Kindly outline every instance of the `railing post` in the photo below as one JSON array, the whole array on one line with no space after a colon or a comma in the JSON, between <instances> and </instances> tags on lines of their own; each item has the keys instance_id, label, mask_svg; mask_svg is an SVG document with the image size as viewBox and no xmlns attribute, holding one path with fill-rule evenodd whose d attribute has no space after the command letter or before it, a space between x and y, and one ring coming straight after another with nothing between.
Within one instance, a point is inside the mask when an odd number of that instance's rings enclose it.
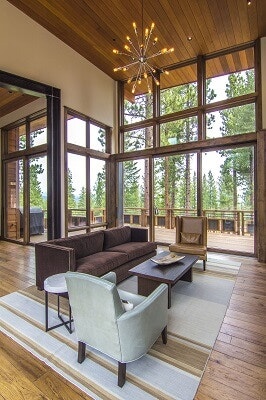
<instances>
[{"instance_id":1,"label":"railing post","mask_svg":"<svg viewBox=\"0 0 266 400\"><path fill-rule=\"evenodd\" d=\"M241 233L241 211L237 211L236 213L237 223L237 232L236 232L239 236Z\"/></svg>"},{"instance_id":2,"label":"railing post","mask_svg":"<svg viewBox=\"0 0 266 400\"><path fill-rule=\"evenodd\" d=\"M146 210L147 209L143 208L141 210L141 226L146 227L147 225L147 221Z\"/></svg>"}]
</instances>

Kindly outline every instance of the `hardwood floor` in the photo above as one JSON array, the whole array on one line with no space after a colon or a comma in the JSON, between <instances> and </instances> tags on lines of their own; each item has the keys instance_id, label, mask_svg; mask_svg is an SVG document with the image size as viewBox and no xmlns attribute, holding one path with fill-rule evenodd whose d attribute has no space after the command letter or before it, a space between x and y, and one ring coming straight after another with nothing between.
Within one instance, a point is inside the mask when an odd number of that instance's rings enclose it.
<instances>
[{"instance_id":1,"label":"hardwood floor","mask_svg":"<svg viewBox=\"0 0 266 400\"><path fill-rule=\"evenodd\" d=\"M242 263L236 282L228 309L212 352L195 398L196 400L229 399L247 400L258 399L262 400L266 398L266 315L265 311L266 307L266 264L260 264L255 259L237 257Z\"/></svg>"},{"instance_id":2,"label":"hardwood floor","mask_svg":"<svg viewBox=\"0 0 266 400\"><path fill-rule=\"evenodd\" d=\"M225 255L215 253L215 257L227 260L233 259L242 263L227 312L219 334L194 400L249 400L256 399L261 400L266 398L266 359L265 355L266 333L265 303L266 297L265 285L266 277L266 264L259 263L253 258ZM52 399L76 400L91 399L71 384L6 336L0 333L0 399L11 400ZM35 267L34 248L0 241L0 296L25 288L35 283Z\"/></svg>"}]
</instances>

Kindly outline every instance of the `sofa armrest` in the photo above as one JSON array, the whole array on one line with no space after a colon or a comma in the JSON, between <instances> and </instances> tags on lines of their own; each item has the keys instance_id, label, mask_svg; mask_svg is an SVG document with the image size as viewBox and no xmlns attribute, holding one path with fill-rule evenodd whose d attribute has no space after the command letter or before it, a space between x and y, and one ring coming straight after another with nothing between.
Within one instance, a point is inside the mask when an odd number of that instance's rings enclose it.
<instances>
[{"instance_id":1,"label":"sofa armrest","mask_svg":"<svg viewBox=\"0 0 266 400\"><path fill-rule=\"evenodd\" d=\"M139 228L131 227L131 241L134 242L147 242L148 240L148 229L144 228Z\"/></svg>"},{"instance_id":2,"label":"sofa armrest","mask_svg":"<svg viewBox=\"0 0 266 400\"><path fill-rule=\"evenodd\" d=\"M44 280L48 277L55 274L62 273L69 271L75 271L76 262L75 257L75 252L73 248L65 247L43 242L44 243L35 243L35 253L36 275L36 285L39 290L44 290Z\"/></svg>"}]
</instances>

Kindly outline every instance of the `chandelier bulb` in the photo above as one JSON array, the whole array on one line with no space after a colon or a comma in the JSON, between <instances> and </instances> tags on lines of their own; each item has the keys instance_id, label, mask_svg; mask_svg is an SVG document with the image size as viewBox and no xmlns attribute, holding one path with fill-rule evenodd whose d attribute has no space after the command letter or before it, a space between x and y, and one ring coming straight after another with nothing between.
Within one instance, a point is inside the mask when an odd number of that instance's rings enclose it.
<instances>
[{"instance_id":1,"label":"chandelier bulb","mask_svg":"<svg viewBox=\"0 0 266 400\"><path fill-rule=\"evenodd\" d=\"M142 32L142 41L137 31L137 26L136 21L132 23L135 35L135 40L131 40L130 36L126 36L127 43L131 45L125 44L124 46L125 52L121 52L116 49L112 50L114 54L124 55L130 58L131 60L128 64L113 69L114 72L119 71L126 71L135 66L138 66L138 72L136 77L132 74L132 77L127 80L128 84L132 83L134 77L135 80L132 89L132 93L134 94L136 90L136 86L141 84L144 77L146 82L148 93L152 93L149 83L149 74L158 87L160 83L156 76L157 67L149 64L149 60L163 54L167 54L174 51L174 48L164 48L158 51L150 52L151 48L156 45L158 41L158 37L152 38L152 34L155 26L154 22L151 23L150 28L145 28ZM162 73L169 74L169 72L162 69L161 70ZM142 30L143 28L143 16L142 18Z\"/></svg>"}]
</instances>

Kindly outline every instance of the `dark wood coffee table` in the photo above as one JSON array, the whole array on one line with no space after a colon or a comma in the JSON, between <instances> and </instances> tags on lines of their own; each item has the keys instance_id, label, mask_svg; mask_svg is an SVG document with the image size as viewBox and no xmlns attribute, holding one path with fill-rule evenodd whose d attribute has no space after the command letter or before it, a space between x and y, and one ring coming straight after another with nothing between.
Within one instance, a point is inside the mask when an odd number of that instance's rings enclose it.
<instances>
[{"instance_id":1,"label":"dark wood coffee table","mask_svg":"<svg viewBox=\"0 0 266 400\"><path fill-rule=\"evenodd\" d=\"M162 283L166 283L168 286L168 308L172 307L171 306L171 288L180 280L192 282L192 268L198 259L198 257L193 255L177 254L182 255L185 257L179 261L169 265L159 265L152 261L148 260L131 269L130 268L130 272L138 277L138 293L142 295L147 296L156 288ZM169 252L164 252L158 253L163 256L169 254Z\"/></svg>"}]
</instances>

